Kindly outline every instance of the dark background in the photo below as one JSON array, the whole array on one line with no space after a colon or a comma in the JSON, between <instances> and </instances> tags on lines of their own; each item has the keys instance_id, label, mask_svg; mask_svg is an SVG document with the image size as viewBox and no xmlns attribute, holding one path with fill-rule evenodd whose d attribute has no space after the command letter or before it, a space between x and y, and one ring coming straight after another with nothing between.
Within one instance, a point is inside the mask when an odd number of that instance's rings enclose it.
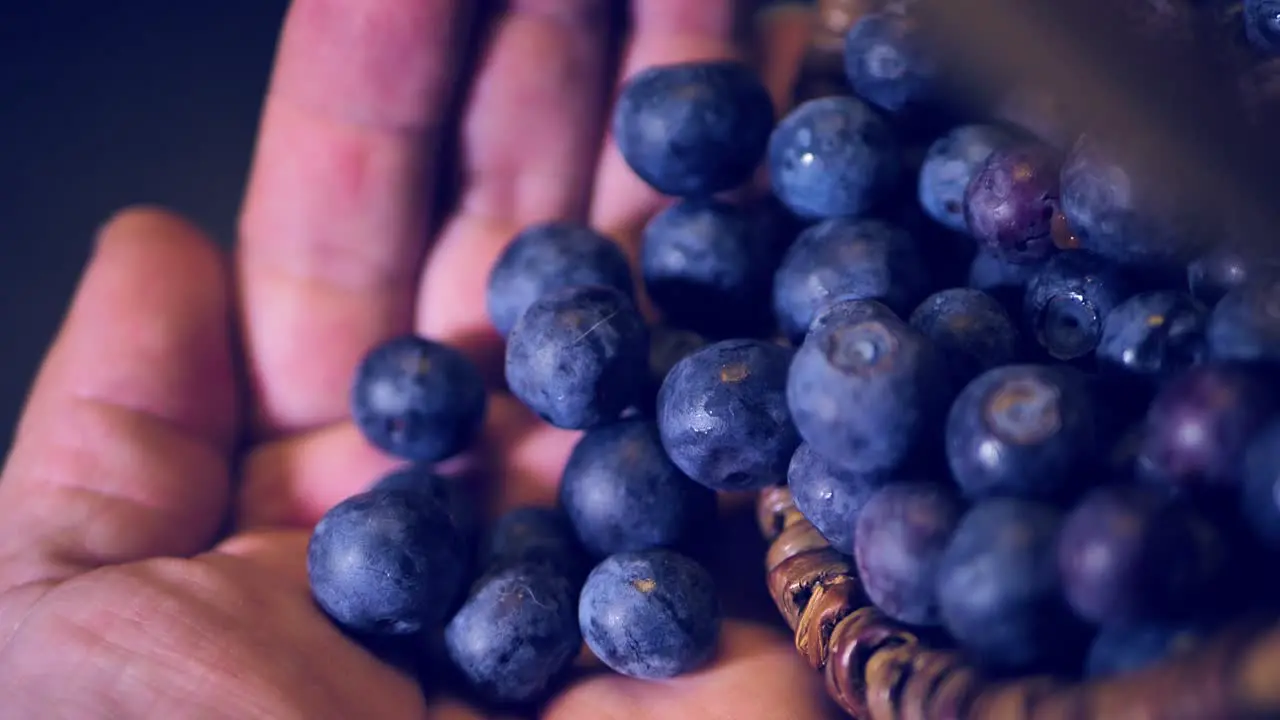
<instances>
[{"instance_id":1,"label":"dark background","mask_svg":"<svg viewBox=\"0 0 1280 720\"><path fill-rule=\"evenodd\" d=\"M188 215L224 243L230 242L276 40L286 0L223 0L213 3L148 0L47 1L42 3L0 3L0 456L7 454L15 421L39 362L60 321L90 249L93 232L116 208L135 203L159 203Z\"/></svg>"}]
</instances>

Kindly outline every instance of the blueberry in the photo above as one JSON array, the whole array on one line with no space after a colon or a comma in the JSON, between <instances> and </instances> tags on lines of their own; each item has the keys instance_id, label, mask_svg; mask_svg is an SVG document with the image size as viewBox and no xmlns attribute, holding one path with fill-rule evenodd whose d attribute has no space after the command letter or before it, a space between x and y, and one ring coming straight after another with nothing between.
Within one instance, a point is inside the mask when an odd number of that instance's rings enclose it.
<instances>
[{"instance_id":1,"label":"blueberry","mask_svg":"<svg viewBox=\"0 0 1280 720\"><path fill-rule=\"evenodd\" d=\"M507 385L517 398L551 425L568 429L584 429L615 420L625 409L642 401L648 377L649 330L631 300L616 289L603 286L577 286L554 291L535 301L521 318L508 337L505 366Z\"/></svg>"},{"instance_id":2,"label":"blueberry","mask_svg":"<svg viewBox=\"0 0 1280 720\"><path fill-rule=\"evenodd\" d=\"M562 677L580 651L582 640L577 620L577 587L564 577L537 566L522 566L499 572L482 580L445 628L444 639L448 657L467 680L485 699L502 703L521 703L535 700L546 694L554 681Z\"/></svg>"},{"instance_id":3,"label":"blueberry","mask_svg":"<svg viewBox=\"0 0 1280 720\"><path fill-rule=\"evenodd\" d=\"M589 568L589 559L578 540L568 517L560 508L521 506L508 511L497 520L489 531L485 554L485 570L492 573L518 566L531 565L545 566L557 574L581 581Z\"/></svg>"},{"instance_id":4,"label":"blueberry","mask_svg":"<svg viewBox=\"0 0 1280 720\"><path fill-rule=\"evenodd\" d=\"M1202 646L1206 639L1206 628L1200 623L1181 621L1155 620L1128 624L1104 627L1094 638L1086 660L1085 675L1091 679L1107 678L1144 669L1167 659L1182 656Z\"/></svg>"},{"instance_id":5,"label":"blueberry","mask_svg":"<svg viewBox=\"0 0 1280 720\"><path fill-rule=\"evenodd\" d=\"M973 506L960 521L939 563L937 592L942 623L960 645L984 665L1000 671L1022 671L1066 666L1083 651L1084 632L1063 601L1054 553L1062 516L1055 508L1033 501L1010 498L992 498Z\"/></svg>"},{"instance_id":6,"label":"blueberry","mask_svg":"<svg viewBox=\"0 0 1280 720\"><path fill-rule=\"evenodd\" d=\"M1158 489L1136 485L1115 485L1096 488L1067 515L1060 536L1057 556L1066 598L1079 617L1097 623L1123 623L1178 616L1202 602L1223 561L1223 545L1210 524Z\"/></svg>"},{"instance_id":7,"label":"blueberry","mask_svg":"<svg viewBox=\"0 0 1280 720\"><path fill-rule=\"evenodd\" d=\"M982 248L1014 263L1038 263L1057 250L1054 240L1054 219L1059 211L1059 172L1060 162L1057 152L1040 143L1023 142L995 149L973 176L964 193L964 216L968 230Z\"/></svg>"},{"instance_id":8,"label":"blueberry","mask_svg":"<svg viewBox=\"0 0 1280 720\"><path fill-rule=\"evenodd\" d=\"M467 556L465 539L444 508L420 492L400 490L376 490L353 496L331 508L314 528L308 545L307 566L310 585L315 601L336 623L355 632L376 635L401 635L419 633L445 617L466 580Z\"/></svg>"},{"instance_id":9,"label":"blueberry","mask_svg":"<svg viewBox=\"0 0 1280 720\"><path fill-rule=\"evenodd\" d=\"M884 473L862 473L845 470L818 454L807 444L801 444L797 449L788 468L788 485L797 508L835 549L847 555L852 555L854 546L854 525L861 510L876 490L891 480L891 476Z\"/></svg>"},{"instance_id":10,"label":"blueberry","mask_svg":"<svg viewBox=\"0 0 1280 720\"><path fill-rule=\"evenodd\" d=\"M1083 376L1070 368L1032 365L1009 365L988 370L965 387L951 407L946 427L946 453L954 478L967 496L977 499L993 495L1009 495L1049 501L1072 496L1092 480L1089 466L1101 448L1093 399Z\"/></svg>"},{"instance_id":11,"label":"blueberry","mask_svg":"<svg viewBox=\"0 0 1280 720\"><path fill-rule=\"evenodd\" d=\"M1062 165L1060 189L1062 210L1081 249L1096 253L1122 264L1181 263L1190 247L1187 227L1177 208L1178 200L1169 188L1135 172L1135 164L1126 156L1115 152L1088 134L1077 141Z\"/></svg>"},{"instance_id":12,"label":"blueberry","mask_svg":"<svg viewBox=\"0 0 1280 720\"><path fill-rule=\"evenodd\" d=\"M1267 272L1263 277L1256 277L1227 293L1217 304L1210 315L1206 332L1209 354L1216 360L1267 361L1280 360L1280 274Z\"/></svg>"},{"instance_id":13,"label":"blueberry","mask_svg":"<svg viewBox=\"0 0 1280 720\"><path fill-rule=\"evenodd\" d=\"M711 200L685 200L676 203L655 216L644 229L641 256L642 275L649 295L668 323L706 335L725 337L763 336L772 328L769 300L778 256L773 241L762 232L769 229L750 210Z\"/></svg>"},{"instance_id":14,"label":"blueberry","mask_svg":"<svg viewBox=\"0 0 1280 720\"><path fill-rule=\"evenodd\" d=\"M483 379L474 364L460 352L446 345L416 336L401 336L388 341L372 349L358 365L350 394L350 403L353 420L365 438L374 446L392 455L409 460L434 462L451 457L465 450L477 436L485 417L487 396Z\"/></svg>"},{"instance_id":15,"label":"blueberry","mask_svg":"<svg viewBox=\"0 0 1280 720\"><path fill-rule=\"evenodd\" d=\"M694 332L673 327L666 324L659 324L650 326L649 378L649 388L645 397L646 403L645 408L650 416L654 412L657 394L667 375L677 362L689 355L705 347L709 342L706 338Z\"/></svg>"},{"instance_id":16,"label":"blueberry","mask_svg":"<svg viewBox=\"0 0 1280 720\"><path fill-rule=\"evenodd\" d=\"M412 464L392 471L383 476L369 488L373 491L409 491L421 493L444 508L464 537L473 539L479 528L478 509L473 499L466 492L458 478L439 476L429 464Z\"/></svg>"},{"instance_id":17,"label":"blueberry","mask_svg":"<svg viewBox=\"0 0 1280 720\"><path fill-rule=\"evenodd\" d=\"M967 288L952 288L935 293L924 300L909 317L910 325L932 340L944 356L955 387L962 387L979 374L991 368L1013 362L1019 349L1019 335L1014 321L995 298L979 290Z\"/></svg>"},{"instance_id":18,"label":"blueberry","mask_svg":"<svg viewBox=\"0 0 1280 720\"><path fill-rule=\"evenodd\" d=\"M1280 423L1272 421L1251 440L1247 447L1241 474L1241 510L1255 536L1270 549L1280 551Z\"/></svg>"},{"instance_id":19,"label":"blueberry","mask_svg":"<svg viewBox=\"0 0 1280 720\"><path fill-rule=\"evenodd\" d=\"M486 299L488 313L495 330L505 338L531 304L546 294L567 287L590 285L601 285L614 288L632 297L635 291L629 261L619 246L608 238L585 226L567 222L551 222L529 226L514 237L495 262L488 279Z\"/></svg>"},{"instance_id":20,"label":"blueberry","mask_svg":"<svg viewBox=\"0 0 1280 720\"><path fill-rule=\"evenodd\" d=\"M638 176L657 191L670 196L703 197L746 183L762 158L776 117L772 100L753 69L746 64L732 61L709 61L658 66L638 72L625 82L616 104L612 122L613 135L623 158Z\"/></svg>"},{"instance_id":21,"label":"blueberry","mask_svg":"<svg viewBox=\"0 0 1280 720\"><path fill-rule=\"evenodd\" d=\"M1230 246L1222 246L1210 250L1189 264L1187 270L1188 288L1194 297L1209 306L1215 306L1228 292L1245 285L1251 280L1257 282L1263 278L1280 273L1280 258L1268 257L1259 258Z\"/></svg>"},{"instance_id":22,"label":"blueberry","mask_svg":"<svg viewBox=\"0 0 1280 720\"><path fill-rule=\"evenodd\" d=\"M896 469L938 437L953 390L943 357L932 342L875 301L854 301L834 304L815 320L812 331L797 351L788 374L786 389L788 407L801 436L814 450L840 465L854 471L867 472Z\"/></svg>"},{"instance_id":23,"label":"blueberry","mask_svg":"<svg viewBox=\"0 0 1280 720\"><path fill-rule=\"evenodd\" d=\"M927 49L927 43L909 14L867 12L857 20L846 35L844 49L844 68L851 87L859 97L894 116L917 115L937 108L940 98L939 67Z\"/></svg>"},{"instance_id":24,"label":"blueberry","mask_svg":"<svg viewBox=\"0 0 1280 720\"><path fill-rule=\"evenodd\" d=\"M931 626L940 623L936 590L939 561L963 512L962 504L947 486L925 482L904 482L890 484L876 490L857 515L854 526L854 556L860 581L867 596L882 612L898 621L921 626Z\"/></svg>"},{"instance_id":25,"label":"blueberry","mask_svg":"<svg viewBox=\"0 0 1280 720\"><path fill-rule=\"evenodd\" d=\"M1243 15L1246 37L1259 51L1271 55L1280 55L1280 0L1243 0Z\"/></svg>"},{"instance_id":26,"label":"blueberry","mask_svg":"<svg viewBox=\"0 0 1280 720\"><path fill-rule=\"evenodd\" d=\"M967 280L967 286L986 292L996 299L1015 317L1022 317L1022 304L1027 284L1039 271L1042 265L1012 263L991 252L979 251L970 263Z\"/></svg>"},{"instance_id":27,"label":"blueberry","mask_svg":"<svg viewBox=\"0 0 1280 720\"><path fill-rule=\"evenodd\" d=\"M1150 406L1137 460L1137 470L1140 477L1177 488L1232 487L1237 481L1242 454L1253 435L1275 415L1278 409L1274 384L1267 370L1242 364L1213 362L1191 367L1173 378L1161 388Z\"/></svg>"},{"instance_id":28,"label":"blueberry","mask_svg":"<svg viewBox=\"0 0 1280 720\"><path fill-rule=\"evenodd\" d=\"M617 554L605 559L592 570L580 595L579 620L582 636L595 656L614 671L630 677L645 679L665 679L688 673L704 666L715 655L720 631L721 611L713 580L709 572L693 560L669 550L651 550L642 552Z\"/></svg>"},{"instance_id":29,"label":"blueberry","mask_svg":"<svg viewBox=\"0 0 1280 720\"><path fill-rule=\"evenodd\" d=\"M852 299L879 300L899 314L908 314L929 290L929 280L919 247L910 235L897 226L878 220L832 219L814 224L800 235L785 256L774 278L773 299L774 312L783 333L797 343L808 331L815 315L825 306L837 300Z\"/></svg>"},{"instance_id":30,"label":"blueberry","mask_svg":"<svg viewBox=\"0 0 1280 720\"><path fill-rule=\"evenodd\" d=\"M816 219L862 215L886 199L899 180L902 171L899 145L887 123L864 101L852 97L832 96L807 101L793 109L774 129L768 148L769 175L774 193L792 212L803 218Z\"/></svg>"},{"instance_id":31,"label":"blueberry","mask_svg":"<svg viewBox=\"0 0 1280 720\"><path fill-rule=\"evenodd\" d=\"M577 443L563 472L559 492L560 505L570 519L582 544L592 553L601 557L615 553L676 546L689 537L698 526L715 517L715 493L687 478L665 454L656 424L645 420L628 420L588 431Z\"/></svg>"},{"instance_id":32,"label":"blueberry","mask_svg":"<svg viewBox=\"0 0 1280 720\"><path fill-rule=\"evenodd\" d=\"M1159 380L1204 360L1206 353L1205 332L1208 316L1207 308L1187 293L1176 291L1154 291L1133 296L1119 305L1107 316L1096 352L1101 369L1142 379Z\"/></svg>"},{"instance_id":33,"label":"blueberry","mask_svg":"<svg viewBox=\"0 0 1280 720\"><path fill-rule=\"evenodd\" d=\"M994 125L964 125L955 128L937 139L930 145L920 170L917 191L919 204L931 218L953 231L967 233L968 229L964 216L965 191L972 179L995 150L1016 143L1017 135L1005 127Z\"/></svg>"},{"instance_id":34,"label":"blueberry","mask_svg":"<svg viewBox=\"0 0 1280 720\"><path fill-rule=\"evenodd\" d=\"M1082 358L1095 350L1101 338L1107 316L1132 293L1129 280L1116 266L1099 255L1082 251L1070 251L1054 255L1028 283L1023 305L1024 320L1039 344L1053 358L1064 361Z\"/></svg>"},{"instance_id":35,"label":"blueberry","mask_svg":"<svg viewBox=\"0 0 1280 720\"><path fill-rule=\"evenodd\" d=\"M786 373L794 351L771 342L752 340L728 340L718 342L682 359L671 370L659 391L657 420L663 446L673 463L692 479L712 489L721 491L759 489L785 481L788 464L800 440L786 407Z\"/></svg>"}]
</instances>

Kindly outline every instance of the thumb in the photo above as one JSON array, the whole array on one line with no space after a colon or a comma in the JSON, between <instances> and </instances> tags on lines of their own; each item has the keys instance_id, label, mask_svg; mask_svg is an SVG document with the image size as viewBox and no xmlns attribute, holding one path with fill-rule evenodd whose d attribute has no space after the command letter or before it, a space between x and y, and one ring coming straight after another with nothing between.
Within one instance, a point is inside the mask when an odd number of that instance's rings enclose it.
<instances>
[{"instance_id":1,"label":"thumb","mask_svg":"<svg viewBox=\"0 0 1280 720\"><path fill-rule=\"evenodd\" d=\"M210 544L227 510L228 459L234 436L238 403L230 347L230 288L223 254L193 226L156 209L123 212L106 225L63 326L39 374L0 482L0 592L28 583L55 582L100 565L197 552Z\"/></svg>"}]
</instances>

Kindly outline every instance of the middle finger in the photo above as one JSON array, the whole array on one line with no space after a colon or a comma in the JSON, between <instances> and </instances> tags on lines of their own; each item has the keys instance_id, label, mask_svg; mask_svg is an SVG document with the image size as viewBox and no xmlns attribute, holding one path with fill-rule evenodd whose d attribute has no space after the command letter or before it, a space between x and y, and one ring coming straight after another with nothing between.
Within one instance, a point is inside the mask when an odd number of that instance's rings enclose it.
<instances>
[{"instance_id":1,"label":"middle finger","mask_svg":"<svg viewBox=\"0 0 1280 720\"><path fill-rule=\"evenodd\" d=\"M417 308L417 330L423 334L458 347L489 370L496 364L501 345L485 311L486 280L497 255L523 226L546 220L584 220L606 105L612 43L609 0L511 0L506 10L498 16L484 61L467 102L461 138L463 185L457 210L430 253L423 273Z\"/></svg>"}]
</instances>

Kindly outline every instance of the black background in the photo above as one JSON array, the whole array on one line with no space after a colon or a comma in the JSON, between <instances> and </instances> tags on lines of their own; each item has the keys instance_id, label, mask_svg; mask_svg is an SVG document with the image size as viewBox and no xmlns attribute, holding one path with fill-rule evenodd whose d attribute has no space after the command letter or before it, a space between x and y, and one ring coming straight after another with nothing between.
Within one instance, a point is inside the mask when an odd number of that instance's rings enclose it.
<instances>
[{"instance_id":1,"label":"black background","mask_svg":"<svg viewBox=\"0 0 1280 720\"><path fill-rule=\"evenodd\" d=\"M230 243L260 108L286 0L221 0L217 2L182 2L151 0L46 1L30 3L0 2L0 455L7 454L15 422L38 364L55 332L89 252L94 231L115 209L134 203L159 203L188 215L225 243Z\"/></svg>"}]
</instances>

